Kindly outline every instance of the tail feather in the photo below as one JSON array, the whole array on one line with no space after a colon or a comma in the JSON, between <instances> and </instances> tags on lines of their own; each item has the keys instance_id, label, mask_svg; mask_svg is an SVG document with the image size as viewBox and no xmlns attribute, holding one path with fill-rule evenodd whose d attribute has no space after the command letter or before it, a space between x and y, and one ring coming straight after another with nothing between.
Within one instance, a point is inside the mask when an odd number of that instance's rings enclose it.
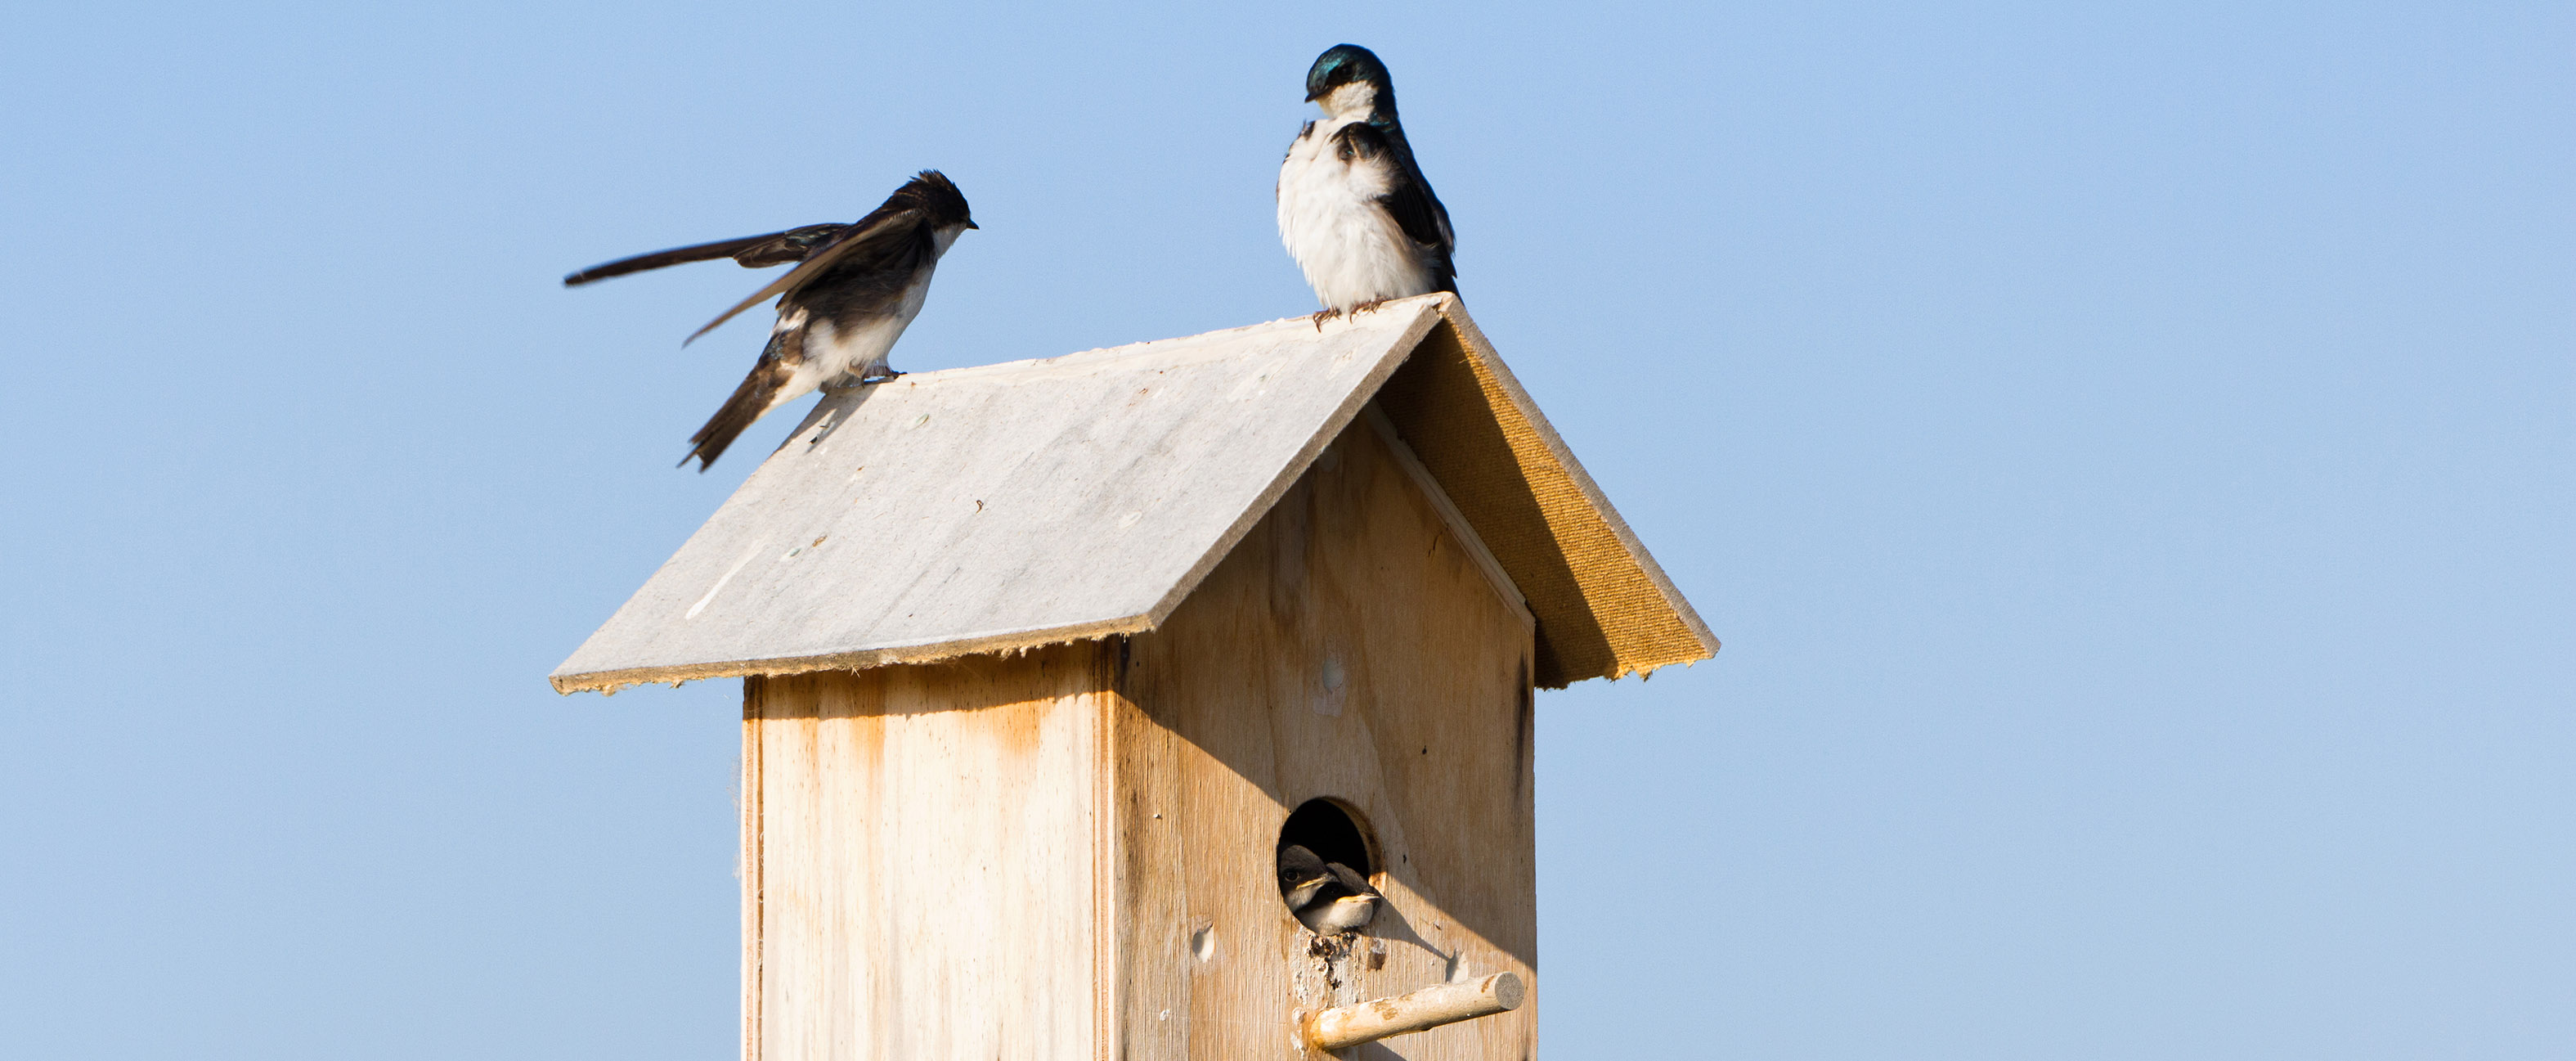
<instances>
[{"instance_id":1,"label":"tail feather","mask_svg":"<svg viewBox=\"0 0 2576 1061\"><path fill-rule=\"evenodd\" d=\"M694 448L679 462L682 467L692 458L700 460L702 474L739 435L768 411L780 387L792 370L786 366L764 359L743 381L728 401L690 438Z\"/></svg>"}]
</instances>

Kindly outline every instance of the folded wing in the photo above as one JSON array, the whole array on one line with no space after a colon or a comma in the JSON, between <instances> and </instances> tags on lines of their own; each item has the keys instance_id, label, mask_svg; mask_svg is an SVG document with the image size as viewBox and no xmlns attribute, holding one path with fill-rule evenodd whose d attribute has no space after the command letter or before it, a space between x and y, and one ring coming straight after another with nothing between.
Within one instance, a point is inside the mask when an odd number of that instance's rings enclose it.
<instances>
[{"instance_id":1,"label":"folded wing","mask_svg":"<svg viewBox=\"0 0 2576 1061\"><path fill-rule=\"evenodd\" d=\"M1410 242L1416 245L1432 267L1435 290L1454 291L1454 237L1448 215L1420 173L1400 133L1392 133L1365 122L1354 122L1334 134L1348 155L1367 159L1395 170L1390 190L1375 200Z\"/></svg>"}]
</instances>

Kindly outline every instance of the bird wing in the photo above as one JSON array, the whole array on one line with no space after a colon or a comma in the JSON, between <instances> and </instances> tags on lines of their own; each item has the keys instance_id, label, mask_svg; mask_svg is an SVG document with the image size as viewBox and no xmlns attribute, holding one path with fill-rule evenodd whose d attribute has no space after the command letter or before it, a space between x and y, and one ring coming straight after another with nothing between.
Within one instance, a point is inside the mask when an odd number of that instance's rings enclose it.
<instances>
[{"instance_id":1,"label":"bird wing","mask_svg":"<svg viewBox=\"0 0 2576 1061\"><path fill-rule=\"evenodd\" d=\"M567 288L626 274L691 262L731 257L746 268L758 268L804 260L815 247L850 227L844 223L811 225L778 232L699 244L644 254L599 264L565 276L563 282Z\"/></svg>"},{"instance_id":2,"label":"bird wing","mask_svg":"<svg viewBox=\"0 0 2576 1061\"><path fill-rule=\"evenodd\" d=\"M874 212L860 224L851 226L808 254L800 264L723 313L684 340L684 346L743 311L772 297L794 290L855 251L881 247L889 241L908 237L921 218L920 211L912 209Z\"/></svg>"},{"instance_id":3,"label":"bird wing","mask_svg":"<svg viewBox=\"0 0 2576 1061\"><path fill-rule=\"evenodd\" d=\"M1353 122L1335 133L1358 156L1391 162L1398 172L1390 190L1376 199L1409 240L1446 258L1453 252L1454 240L1447 214L1414 164L1401 134L1364 122Z\"/></svg>"}]
</instances>

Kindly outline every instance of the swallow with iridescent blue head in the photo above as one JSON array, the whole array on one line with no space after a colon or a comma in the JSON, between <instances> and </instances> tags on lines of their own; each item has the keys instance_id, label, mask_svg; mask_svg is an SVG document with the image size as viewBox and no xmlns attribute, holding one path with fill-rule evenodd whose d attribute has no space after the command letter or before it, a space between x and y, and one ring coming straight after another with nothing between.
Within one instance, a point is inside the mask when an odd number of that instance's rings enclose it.
<instances>
[{"instance_id":1,"label":"swallow with iridescent blue head","mask_svg":"<svg viewBox=\"0 0 2576 1061\"><path fill-rule=\"evenodd\" d=\"M937 170L924 170L896 191L880 207L851 224L824 224L673 249L604 263L564 277L566 287L686 262L731 257L746 268L799 264L691 335L685 345L747 309L776 295L778 316L758 361L733 395L691 439L692 449L680 462L698 458L702 473L747 427L772 410L823 386L878 381L901 375L887 364L891 348L922 308L936 264L964 230L977 228L963 194Z\"/></svg>"},{"instance_id":2,"label":"swallow with iridescent blue head","mask_svg":"<svg viewBox=\"0 0 2576 1061\"><path fill-rule=\"evenodd\" d=\"M1325 117L1307 123L1289 147L1277 186L1277 219L1283 242L1326 308L1316 314L1317 323L1346 312L1370 310L1386 300L1441 291L1455 292L1454 238L1448 214L1418 167L1399 120L1389 72L1367 48L1342 43L1318 56L1307 75L1306 99L1321 106Z\"/></svg>"}]
</instances>

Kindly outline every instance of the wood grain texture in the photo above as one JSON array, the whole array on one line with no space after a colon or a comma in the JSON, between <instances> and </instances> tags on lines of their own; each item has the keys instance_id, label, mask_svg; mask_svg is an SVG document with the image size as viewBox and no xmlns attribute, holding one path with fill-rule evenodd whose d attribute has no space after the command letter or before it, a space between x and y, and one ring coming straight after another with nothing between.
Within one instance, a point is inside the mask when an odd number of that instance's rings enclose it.
<instances>
[{"instance_id":1,"label":"wood grain texture","mask_svg":"<svg viewBox=\"0 0 2576 1061\"><path fill-rule=\"evenodd\" d=\"M1718 645L1450 294L1404 299L1315 328L1306 317L1063 357L926 373L829 394L781 448L550 679L560 693L719 677L787 674L924 662L1143 632L1165 621L1368 401L1377 401L1426 470L1537 620L1537 683L1549 687L1708 658Z\"/></svg>"},{"instance_id":2,"label":"wood grain texture","mask_svg":"<svg viewBox=\"0 0 2576 1061\"><path fill-rule=\"evenodd\" d=\"M745 738L746 1058L751 1061L940 1057L1073 1058L1106 1056L1112 1032L1106 873L1107 722L1116 702L1102 691L1111 674L1113 646L1094 643L939 664L770 678L747 683Z\"/></svg>"},{"instance_id":3,"label":"wood grain texture","mask_svg":"<svg viewBox=\"0 0 2576 1061\"><path fill-rule=\"evenodd\" d=\"M1424 466L1378 403L1373 402L1364 410L1363 421L1378 434L1395 463L1406 473L1478 570L1483 573L1501 601L1526 625L1535 628L1535 618L1528 610L1526 601L1497 558L1493 556L1470 521L1459 511L1435 476Z\"/></svg>"},{"instance_id":4,"label":"wood grain texture","mask_svg":"<svg viewBox=\"0 0 2576 1061\"><path fill-rule=\"evenodd\" d=\"M764 679L756 677L745 679L740 778L736 789L741 831L737 873L740 889L742 955L740 1012L743 1060L758 1061L764 1056L761 1047L765 913L765 869L767 858L764 803L766 781L763 766L762 704Z\"/></svg>"},{"instance_id":5,"label":"wood grain texture","mask_svg":"<svg viewBox=\"0 0 2576 1061\"><path fill-rule=\"evenodd\" d=\"M1221 1059L1311 1057L1297 1029L1301 1014L1505 971L1536 984L1535 863L1530 735L1532 634L1377 432L1363 425L1344 433L1159 630L1132 636L1120 689L1131 706L1113 722L1118 854L1113 904L1127 915L1118 950L1120 1043L1126 1057ZM1388 907L1347 950L1318 946L1281 903L1273 877L1276 833L1293 807L1316 796L1343 801L1371 835ZM1535 1006L1406 1037L1400 1055L1410 1061L1529 1058L1535 1050ZM1347 1053L1364 1059L1399 1056L1374 1043Z\"/></svg>"},{"instance_id":6,"label":"wood grain texture","mask_svg":"<svg viewBox=\"0 0 2576 1061\"><path fill-rule=\"evenodd\" d=\"M1383 428L1353 421L1157 631L1132 637L924 664L754 679L746 683L743 768L744 1054L747 1061L864 1061L911 1057L1312 1058L1299 1028L1306 1014L1503 972L1534 980L1536 932L1531 733L1532 629L1457 521ZM1343 802L1368 830L1388 904L1368 932L1343 946L1323 946L1286 911L1275 886L1273 847L1290 808L1319 795ZM1532 1057L1534 1007L1407 1035L1399 1053L1368 1043L1343 1056L1438 1061Z\"/></svg>"},{"instance_id":7,"label":"wood grain texture","mask_svg":"<svg viewBox=\"0 0 2576 1061\"><path fill-rule=\"evenodd\" d=\"M1159 624L1353 416L1439 317L1440 302L1426 297L1317 327L1305 318L1047 359L924 373L828 394L788 440L551 678L559 692L629 684L921 662L1113 635Z\"/></svg>"}]
</instances>

